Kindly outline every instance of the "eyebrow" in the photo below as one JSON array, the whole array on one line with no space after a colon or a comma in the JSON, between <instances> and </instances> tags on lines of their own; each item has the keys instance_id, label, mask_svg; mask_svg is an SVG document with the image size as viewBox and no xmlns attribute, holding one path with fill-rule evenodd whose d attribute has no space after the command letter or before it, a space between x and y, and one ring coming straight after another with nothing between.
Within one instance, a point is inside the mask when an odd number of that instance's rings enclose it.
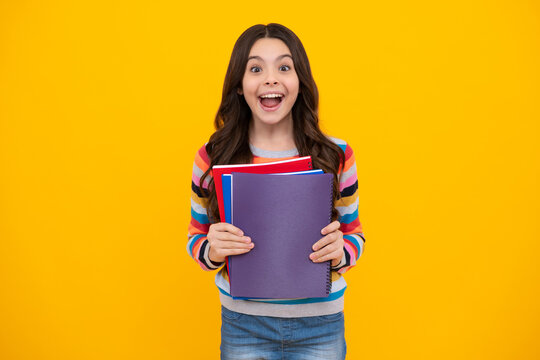
<instances>
[{"instance_id":1,"label":"eyebrow","mask_svg":"<svg viewBox=\"0 0 540 360\"><path fill-rule=\"evenodd\" d=\"M276 58L276 61L278 61L285 57L289 57L292 61L293 60L291 55L289 54L282 54ZM253 55L255 56L252 56L248 57L248 61L252 59L256 59L260 61L264 61L263 60L260 56Z\"/></svg>"}]
</instances>

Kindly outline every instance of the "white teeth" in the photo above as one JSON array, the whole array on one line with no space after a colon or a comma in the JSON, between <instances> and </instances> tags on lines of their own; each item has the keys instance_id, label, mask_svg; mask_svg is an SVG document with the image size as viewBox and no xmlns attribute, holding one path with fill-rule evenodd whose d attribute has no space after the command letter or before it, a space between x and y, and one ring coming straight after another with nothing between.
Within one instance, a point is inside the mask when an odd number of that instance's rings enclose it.
<instances>
[{"instance_id":1,"label":"white teeth","mask_svg":"<svg viewBox=\"0 0 540 360\"><path fill-rule=\"evenodd\" d=\"M283 95L281 94L266 94L264 95L259 96L262 98L272 98L283 97Z\"/></svg>"}]
</instances>

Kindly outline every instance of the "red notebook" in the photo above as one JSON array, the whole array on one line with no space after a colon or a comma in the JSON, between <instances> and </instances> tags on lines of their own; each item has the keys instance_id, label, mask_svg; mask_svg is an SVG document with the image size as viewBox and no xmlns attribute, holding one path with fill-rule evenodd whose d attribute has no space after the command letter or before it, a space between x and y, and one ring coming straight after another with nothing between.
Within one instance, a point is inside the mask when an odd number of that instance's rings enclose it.
<instances>
[{"instance_id":1,"label":"red notebook","mask_svg":"<svg viewBox=\"0 0 540 360\"><path fill-rule=\"evenodd\" d=\"M214 180L214 184L216 192L221 222L225 222L225 212L223 198L222 179L221 174L230 174L233 172L260 174L265 174L300 171L311 170L312 166L311 156L306 156L292 159L273 162L253 164L216 165L212 166L212 176Z\"/></svg>"}]
</instances>

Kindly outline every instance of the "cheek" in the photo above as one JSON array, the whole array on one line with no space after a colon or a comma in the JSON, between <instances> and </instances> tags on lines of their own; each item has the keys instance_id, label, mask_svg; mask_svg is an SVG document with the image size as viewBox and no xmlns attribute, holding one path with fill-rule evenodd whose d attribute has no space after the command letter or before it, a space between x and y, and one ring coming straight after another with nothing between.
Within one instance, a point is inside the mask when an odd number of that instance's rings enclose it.
<instances>
[{"instance_id":1,"label":"cheek","mask_svg":"<svg viewBox=\"0 0 540 360\"><path fill-rule=\"evenodd\" d=\"M253 82L247 81L243 81L242 86L243 86L243 90L246 97L256 97L257 91L257 86Z\"/></svg>"},{"instance_id":2,"label":"cheek","mask_svg":"<svg viewBox=\"0 0 540 360\"><path fill-rule=\"evenodd\" d=\"M295 103L298 97L299 91L299 87L297 83L294 87L294 85L289 87L289 95L290 99Z\"/></svg>"},{"instance_id":3,"label":"cheek","mask_svg":"<svg viewBox=\"0 0 540 360\"><path fill-rule=\"evenodd\" d=\"M299 91L300 85L297 77L293 79L292 79L288 82L287 86L289 90L290 94L294 94L295 98L296 97Z\"/></svg>"}]
</instances>

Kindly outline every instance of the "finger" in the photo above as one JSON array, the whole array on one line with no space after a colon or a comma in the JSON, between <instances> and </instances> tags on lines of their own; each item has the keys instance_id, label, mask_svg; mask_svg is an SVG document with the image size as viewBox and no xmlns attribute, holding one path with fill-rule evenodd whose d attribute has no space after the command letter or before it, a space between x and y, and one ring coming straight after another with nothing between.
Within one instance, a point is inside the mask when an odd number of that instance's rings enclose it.
<instances>
[{"instance_id":1,"label":"finger","mask_svg":"<svg viewBox=\"0 0 540 360\"><path fill-rule=\"evenodd\" d=\"M335 241L339 239L339 234L334 232L325 236L315 243L312 247L313 250L316 251Z\"/></svg>"},{"instance_id":2,"label":"finger","mask_svg":"<svg viewBox=\"0 0 540 360\"><path fill-rule=\"evenodd\" d=\"M333 243L328 245L317 251L310 254L310 259L315 260L339 250L340 248L338 244L337 243Z\"/></svg>"},{"instance_id":3,"label":"finger","mask_svg":"<svg viewBox=\"0 0 540 360\"><path fill-rule=\"evenodd\" d=\"M238 242L241 243L249 243L251 242L251 238L247 236L239 236L226 232L219 232L214 235L215 238L220 241Z\"/></svg>"},{"instance_id":4,"label":"finger","mask_svg":"<svg viewBox=\"0 0 540 360\"><path fill-rule=\"evenodd\" d=\"M239 236L243 236L244 234L242 230L237 227L233 225L228 223L221 222L214 225L215 230L223 232L227 232L238 235Z\"/></svg>"},{"instance_id":5,"label":"finger","mask_svg":"<svg viewBox=\"0 0 540 360\"><path fill-rule=\"evenodd\" d=\"M254 243L244 243L229 241L219 241L213 244L215 249L250 249L254 247Z\"/></svg>"},{"instance_id":6,"label":"finger","mask_svg":"<svg viewBox=\"0 0 540 360\"><path fill-rule=\"evenodd\" d=\"M249 252L252 249L229 249L225 251L224 252L225 256L230 256L242 254Z\"/></svg>"},{"instance_id":7,"label":"finger","mask_svg":"<svg viewBox=\"0 0 540 360\"><path fill-rule=\"evenodd\" d=\"M324 234L328 234L339 229L341 224L340 223L340 222L336 220L325 227L321 230L321 234L326 235Z\"/></svg>"},{"instance_id":8,"label":"finger","mask_svg":"<svg viewBox=\"0 0 540 360\"><path fill-rule=\"evenodd\" d=\"M342 256L342 250L337 250L330 253L317 258L312 261L318 263L327 261L339 258L340 260Z\"/></svg>"},{"instance_id":9,"label":"finger","mask_svg":"<svg viewBox=\"0 0 540 360\"><path fill-rule=\"evenodd\" d=\"M230 248L212 247L211 245L210 251L215 255L214 258L224 258L230 255L235 255L249 252L253 247L253 246L246 248Z\"/></svg>"}]
</instances>

